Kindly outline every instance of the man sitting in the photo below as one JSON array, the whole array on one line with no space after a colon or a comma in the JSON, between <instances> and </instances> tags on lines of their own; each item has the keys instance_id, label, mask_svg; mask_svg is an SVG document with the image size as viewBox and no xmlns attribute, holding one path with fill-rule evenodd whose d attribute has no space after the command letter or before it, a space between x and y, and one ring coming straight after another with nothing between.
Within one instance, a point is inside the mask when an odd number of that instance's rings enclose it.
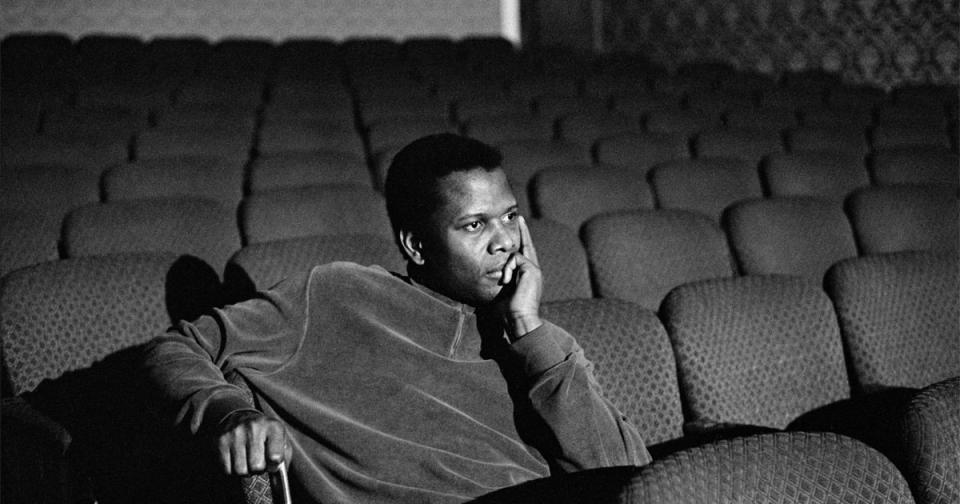
<instances>
[{"instance_id":1,"label":"man sitting","mask_svg":"<svg viewBox=\"0 0 960 504\"><path fill-rule=\"evenodd\" d=\"M310 502L459 502L534 478L598 467L647 464L650 458L635 427L603 396L584 353L570 334L539 317L542 281L534 245L502 168L500 153L485 144L449 133L421 138L398 152L390 166L384 192L396 242L407 261L406 275L344 262L321 265L249 300L186 324L151 343L146 356L150 378L179 409L178 422L212 443L226 473L240 475L274 469L287 460L297 493ZM228 373L240 373L257 397L263 411L254 410L241 391L223 379Z\"/></svg>"}]
</instances>

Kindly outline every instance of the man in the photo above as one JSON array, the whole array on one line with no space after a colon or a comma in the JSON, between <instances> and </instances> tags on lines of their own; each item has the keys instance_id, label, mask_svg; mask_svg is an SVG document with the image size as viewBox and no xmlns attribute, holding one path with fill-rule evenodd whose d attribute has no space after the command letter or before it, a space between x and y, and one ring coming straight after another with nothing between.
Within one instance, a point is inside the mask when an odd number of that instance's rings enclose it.
<instances>
[{"instance_id":1,"label":"man","mask_svg":"<svg viewBox=\"0 0 960 504\"><path fill-rule=\"evenodd\" d=\"M322 502L458 502L531 479L589 468L647 463L650 458L636 429L603 397L580 348L569 334L539 317L542 281L535 248L494 149L471 139L443 133L412 142L393 158L384 189L395 238L408 263L407 276L349 263L324 264L249 301L227 307L154 341L147 354L151 378L179 408L178 421L201 435L208 433L226 474L242 475L274 468L289 459L292 478L306 500ZM223 379L235 371L249 383L263 411L253 410L240 390Z\"/></svg>"}]
</instances>

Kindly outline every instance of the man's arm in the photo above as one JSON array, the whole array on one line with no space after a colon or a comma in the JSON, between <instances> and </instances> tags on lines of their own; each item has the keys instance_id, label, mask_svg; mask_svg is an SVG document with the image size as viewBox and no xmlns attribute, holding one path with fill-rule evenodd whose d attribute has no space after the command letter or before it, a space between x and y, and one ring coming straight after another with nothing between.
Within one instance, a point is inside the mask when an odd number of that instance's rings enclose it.
<instances>
[{"instance_id":1,"label":"man's arm","mask_svg":"<svg viewBox=\"0 0 960 504\"><path fill-rule=\"evenodd\" d=\"M179 327L152 341L146 348L145 365L148 376L164 398L177 409L176 422L211 443L211 449L216 451L227 474L243 475L268 469L272 470L290 457L290 447L283 424L253 409L243 390L225 381L224 375L240 367L250 372L269 373L281 367L296 350L304 334L305 307L303 302L309 282L307 276L286 283L281 290L268 292L255 299L219 310L212 316L205 316L192 323L182 322Z\"/></svg>"},{"instance_id":2,"label":"man's arm","mask_svg":"<svg viewBox=\"0 0 960 504\"><path fill-rule=\"evenodd\" d=\"M604 397L592 371L593 366L574 339L563 330L538 318L542 281L536 251L525 222L521 217L520 223L520 248L507 263L502 281L510 288L507 298L500 301L500 308L510 345L509 353L525 384L528 398L534 411L552 432L538 448L554 467L566 472L621 465L644 465L651 459L636 428Z\"/></svg>"}]
</instances>

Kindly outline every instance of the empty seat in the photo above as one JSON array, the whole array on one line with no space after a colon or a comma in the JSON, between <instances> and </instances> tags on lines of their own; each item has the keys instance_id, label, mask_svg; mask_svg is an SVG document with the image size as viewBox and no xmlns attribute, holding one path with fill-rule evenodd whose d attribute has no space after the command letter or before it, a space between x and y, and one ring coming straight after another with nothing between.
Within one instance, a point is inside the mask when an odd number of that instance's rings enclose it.
<instances>
[{"instance_id":1,"label":"empty seat","mask_svg":"<svg viewBox=\"0 0 960 504\"><path fill-rule=\"evenodd\" d=\"M497 145L503 156L502 167L508 178L516 185L514 189L518 191L524 190L536 172L545 167L581 164L590 164L591 160L589 149L573 142L561 141L526 140L517 140L502 143Z\"/></svg>"},{"instance_id":2,"label":"empty seat","mask_svg":"<svg viewBox=\"0 0 960 504\"><path fill-rule=\"evenodd\" d=\"M279 100L266 107L263 112L263 125L278 126L307 123L352 130L355 126L356 120L353 104L350 98L335 99L325 98Z\"/></svg>"},{"instance_id":3,"label":"empty seat","mask_svg":"<svg viewBox=\"0 0 960 504\"><path fill-rule=\"evenodd\" d=\"M613 111L639 118L644 118L654 111L680 111L680 101L678 97L670 95L658 94L648 94L624 93L615 95L611 98Z\"/></svg>"},{"instance_id":4,"label":"empty seat","mask_svg":"<svg viewBox=\"0 0 960 504\"><path fill-rule=\"evenodd\" d=\"M828 128L820 127L801 127L786 131L785 136L786 145L789 152L842 152L863 157L870 151L865 132L862 128L853 127L849 128L832 127Z\"/></svg>"},{"instance_id":5,"label":"empty seat","mask_svg":"<svg viewBox=\"0 0 960 504\"><path fill-rule=\"evenodd\" d=\"M653 110L646 117L645 124L646 130L655 133L679 133L691 138L705 130L720 127L720 115L688 110Z\"/></svg>"},{"instance_id":6,"label":"empty seat","mask_svg":"<svg viewBox=\"0 0 960 504\"><path fill-rule=\"evenodd\" d=\"M434 119L444 121L448 120L449 114L447 104L429 96L406 96L371 98L358 102L359 115L364 125L370 125L386 119L403 117L412 118Z\"/></svg>"},{"instance_id":7,"label":"empty seat","mask_svg":"<svg viewBox=\"0 0 960 504\"><path fill-rule=\"evenodd\" d=\"M727 128L700 132L694 142L694 151L697 157L717 157L736 158L744 160L755 166L767 155L784 151L779 132L768 130L751 130Z\"/></svg>"},{"instance_id":8,"label":"empty seat","mask_svg":"<svg viewBox=\"0 0 960 504\"><path fill-rule=\"evenodd\" d=\"M631 303L613 299L587 299L544 303L541 316L577 335L577 342L583 347L585 355L594 363L596 377L605 394L637 428L646 443L650 445L681 438L683 418L673 353L666 332L654 312Z\"/></svg>"},{"instance_id":9,"label":"empty seat","mask_svg":"<svg viewBox=\"0 0 960 504\"><path fill-rule=\"evenodd\" d=\"M733 274L731 258L725 238L719 227L708 218L691 212L672 210L623 212L598 216L585 223L582 233L588 256L596 293L598 297L624 299L654 310L658 309L662 300L671 289L684 283L708 278L727 277Z\"/></svg>"},{"instance_id":10,"label":"empty seat","mask_svg":"<svg viewBox=\"0 0 960 504\"><path fill-rule=\"evenodd\" d=\"M229 208L235 208L243 196L243 164L236 162L230 162L219 158L198 156L186 156L184 157L148 159L115 167L104 174L102 182L106 201L172 197L196 197L214 200Z\"/></svg>"},{"instance_id":11,"label":"empty seat","mask_svg":"<svg viewBox=\"0 0 960 504\"><path fill-rule=\"evenodd\" d=\"M794 127L798 125L796 114L793 109L785 108L734 108L727 112L725 116L725 122L727 126L731 128L754 129L772 130L779 131Z\"/></svg>"},{"instance_id":12,"label":"empty seat","mask_svg":"<svg viewBox=\"0 0 960 504\"><path fill-rule=\"evenodd\" d=\"M530 101L541 96L549 95L556 96L565 96L574 97L579 94L578 83L576 79L553 76L528 76L515 79L509 83L509 90L510 94L526 101Z\"/></svg>"},{"instance_id":13,"label":"empty seat","mask_svg":"<svg viewBox=\"0 0 960 504\"><path fill-rule=\"evenodd\" d=\"M13 468L5 465L4 472L5 481L40 482L48 495L80 495L110 502L178 499L188 487L200 486L182 468L172 469L168 461L175 459L177 438L160 420L141 372L142 345L182 319L191 320L219 304L219 281L217 273L205 265L170 254L122 254L61 260L39 264L9 274L0 281L0 339L4 361L12 392L20 396L3 400L4 455L25 453L8 447L35 447L24 452L34 456L37 445L43 446L40 457ZM175 489L166 489L173 478L179 481ZM43 475L28 472L39 465ZM82 474L82 482L69 478Z\"/></svg>"},{"instance_id":14,"label":"empty seat","mask_svg":"<svg viewBox=\"0 0 960 504\"><path fill-rule=\"evenodd\" d=\"M461 126L463 134L489 144L496 144L509 141L520 140L541 140L548 141L554 138L554 127L553 122L533 115L527 112L506 114L478 116L470 119Z\"/></svg>"},{"instance_id":15,"label":"empty seat","mask_svg":"<svg viewBox=\"0 0 960 504\"><path fill-rule=\"evenodd\" d=\"M260 155L249 167L249 192L254 193L283 188L325 184L341 184L372 185L371 176L366 164L361 157L354 154L335 151L316 151L314 152L284 152Z\"/></svg>"},{"instance_id":16,"label":"empty seat","mask_svg":"<svg viewBox=\"0 0 960 504\"><path fill-rule=\"evenodd\" d=\"M653 208L653 197L645 180L629 170L611 166L566 165L545 168L537 172L530 184L533 208L537 215L558 222L578 231L583 223L595 215L611 211L629 209Z\"/></svg>"},{"instance_id":17,"label":"empty seat","mask_svg":"<svg viewBox=\"0 0 960 504\"><path fill-rule=\"evenodd\" d=\"M782 109L797 110L803 107L816 106L822 106L826 88L833 85L826 82L809 83L811 85L805 85L794 82L794 85L767 90L761 93L759 99L759 105L763 108L777 108Z\"/></svg>"},{"instance_id":18,"label":"empty seat","mask_svg":"<svg viewBox=\"0 0 960 504\"><path fill-rule=\"evenodd\" d=\"M702 112L711 116L722 116L728 113L732 110L752 110L754 106L753 100L747 96L721 91L701 91L687 96L685 101L687 108L693 111Z\"/></svg>"},{"instance_id":19,"label":"empty seat","mask_svg":"<svg viewBox=\"0 0 960 504\"><path fill-rule=\"evenodd\" d=\"M640 122L635 118L624 114L604 113L579 113L568 115L559 119L558 124L559 136L566 140L580 143L591 148L599 140L605 138L622 134L637 134L641 131Z\"/></svg>"},{"instance_id":20,"label":"empty seat","mask_svg":"<svg viewBox=\"0 0 960 504\"><path fill-rule=\"evenodd\" d=\"M754 167L743 160L735 159L711 158L713 159L689 159L669 161L654 167L649 176L653 190L660 208L697 211L719 222L724 209L735 202L747 199L762 197L762 190L758 173Z\"/></svg>"},{"instance_id":21,"label":"empty seat","mask_svg":"<svg viewBox=\"0 0 960 504\"><path fill-rule=\"evenodd\" d=\"M943 103L935 104L926 104L922 102L906 103L894 103L886 102L879 105L874 113L874 124L889 126L895 126L941 128L945 126L947 118Z\"/></svg>"},{"instance_id":22,"label":"empty seat","mask_svg":"<svg viewBox=\"0 0 960 504\"><path fill-rule=\"evenodd\" d=\"M94 132L108 136L112 136L119 142L125 141L132 137L135 133L149 127L148 110L144 108L140 110L129 107L111 107L109 108L79 108L61 109L47 113L44 118L43 125L43 134L54 137L65 136L76 133L85 132Z\"/></svg>"},{"instance_id":23,"label":"empty seat","mask_svg":"<svg viewBox=\"0 0 960 504\"><path fill-rule=\"evenodd\" d=\"M889 99L887 92L882 89L868 85L856 86L849 86L845 85L831 89L827 95L827 104L832 108L839 110L871 110L885 101Z\"/></svg>"},{"instance_id":24,"label":"empty seat","mask_svg":"<svg viewBox=\"0 0 960 504\"><path fill-rule=\"evenodd\" d=\"M261 242L248 245L237 251L230 259L225 275L225 282L234 295L240 298L248 297L255 290L261 291L271 288L281 280L308 270L315 266L336 261L349 261L364 265L379 265L390 271L405 273L405 263L399 250L392 240L381 235L361 234L344 234L340 235L320 235Z\"/></svg>"},{"instance_id":25,"label":"empty seat","mask_svg":"<svg viewBox=\"0 0 960 504\"><path fill-rule=\"evenodd\" d=\"M583 86L583 90L584 94L604 98L609 98L615 95L638 95L648 92L648 87L646 82L642 79L631 76L601 74L588 76L584 79Z\"/></svg>"},{"instance_id":26,"label":"empty seat","mask_svg":"<svg viewBox=\"0 0 960 504\"><path fill-rule=\"evenodd\" d=\"M166 251L193 256L202 260L217 271L222 271L227 260L240 245L236 222L235 212L211 200L192 198L159 198L155 199L120 201L86 205L69 213L64 222L62 240L66 258L129 252L151 252Z\"/></svg>"},{"instance_id":27,"label":"empty seat","mask_svg":"<svg viewBox=\"0 0 960 504\"><path fill-rule=\"evenodd\" d=\"M544 285L542 298L543 302L589 298L593 297L586 253L577 233L566 226L548 219L526 219L538 254Z\"/></svg>"},{"instance_id":28,"label":"empty seat","mask_svg":"<svg viewBox=\"0 0 960 504\"><path fill-rule=\"evenodd\" d=\"M444 118L393 117L395 118L385 118L370 125L367 132L368 141L370 153L374 155L394 146L403 146L419 138L436 133L453 132L453 128Z\"/></svg>"},{"instance_id":29,"label":"empty seat","mask_svg":"<svg viewBox=\"0 0 960 504\"><path fill-rule=\"evenodd\" d=\"M873 154L871 164L873 179L879 185L906 184L942 184L955 186L960 185L960 160L957 155L946 148L940 147L901 147L879 150Z\"/></svg>"},{"instance_id":30,"label":"empty seat","mask_svg":"<svg viewBox=\"0 0 960 504\"><path fill-rule=\"evenodd\" d=\"M643 133L626 133L600 139L595 146L596 159L597 163L623 167L635 172L638 177L646 177L647 172L654 166L660 163L672 160L689 158L689 143L686 136L678 133L673 134L641 132Z\"/></svg>"},{"instance_id":31,"label":"empty seat","mask_svg":"<svg viewBox=\"0 0 960 504\"><path fill-rule=\"evenodd\" d=\"M678 451L642 467L620 467L592 470L538 479L500 490L476 500L477 504L512 502L654 502L664 504L763 502L819 504L862 501L880 504L904 504L913 502L908 485L894 463L867 445L852 438L830 433L806 432L781 432L721 440Z\"/></svg>"},{"instance_id":32,"label":"empty seat","mask_svg":"<svg viewBox=\"0 0 960 504\"><path fill-rule=\"evenodd\" d=\"M234 106L251 110L256 108L263 101L264 90L261 84L255 80L197 79L186 83L180 87L175 95L175 101L179 107L186 107L212 104Z\"/></svg>"},{"instance_id":33,"label":"empty seat","mask_svg":"<svg viewBox=\"0 0 960 504\"><path fill-rule=\"evenodd\" d=\"M4 143L2 147L4 171L14 167L24 167L40 165L57 165L81 169L99 174L111 166L126 162L129 157L129 141L118 139L104 143L94 143L86 142L81 139L61 139L45 137L37 135L19 143Z\"/></svg>"},{"instance_id":34,"label":"empty seat","mask_svg":"<svg viewBox=\"0 0 960 504\"><path fill-rule=\"evenodd\" d=\"M742 273L749 275L763 275L780 274L804 276L819 284L828 268L835 262L857 255L857 249L852 230L839 201L805 197L795 197L745 201L734 205L725 213L725 223L729 239Z\"/></svg>"},{"instance_id":35,"label":"empty seat","mask_svg":"<svg viewBox=\"0 0 960 504\"><path fill-rule=\"evenodd\" d=\"M46 165L16 168L11 168L5 165L0 172L0 209L33 212L60 219L70 210L85 204L100 201L100 172L93 172L68 166Z\"/></svg>"},{"instance_id":36,"label":"empty seat","mask_svg":"<svg viewBox=\"0 0 960 504\"><path fill-rule=\"evenodd\" d=\"M56 260L58 256L58 243L61 221L59 217L46 216L40 213L28 210L15 210L3 209L0 213L0 277L11 271L23 267L47 261Z\"/></svg>"},{"instance_id":37,"label":"empty seat","mask_svg":"<svg viewBox=\"0 0 960 504\"><path fill-rule=\"evenodd\" d=\"M601 114L606 113L608 108L606 103L598 98L591 97L563 96L546 95L538 97L534 101L534 109L539 116L549 120L555 120L573 114Z\"/></svg>"},{"instance_id":38,"label":"empty seat","mask_svg":"<svg viewBox=\"0 0 960 504\"><path fill-rule=\"evenodd\" d=\"M520 99L506 95L497 93L493 93L484 95L462 99L456 102L455 107L455 114L458 121L462 123L466 122L473 118L480 116L493 116L509 114L527 113L532 112L529 104Z\"/></svg>"},{"instance_id":39,"label":"empty seat","mask_svg":"<svg viewBox=\"0 0 960 504\"><path fill-rule=\"evenodd\" d=\"M956 253L903 252L861 257L842 261L831 268L826 277L825 286L835 306L848 357L853 382L864 392L887 387L908 387L921 388L960 374L960 308L958 298L958 273Z\"/></svg>"},{"instance_id":40,"label":"empty seat","mask_svg":"<svg viewBox=\"0 0 960 504\"><path fill-rule=\"evenodd\" d=\"M898 185L894 186L863 188L851 195L847 203L847 209L862 254L874 254L910 250L956 250L958 242L958 201L955 187L942 186Z\"/></svg>"},{"instance_id":41,"label":"empty seat","mask_svg":"<svg viewBox=\"0 0 960 504\"><path fill-rule=\"evenodd\" d=\"M741 70L739 71L720 76L716 84L717 88L730 92L744 95L755 96L768 92L776 88L776 83L773 76L757 71L747 71Z\"/></svg>"},{"instance_id":42,"label":"empty seat","mask_svg":"<svg viewBox=\"0 0 960 504\"><path fill-rule=\"evenodd\" d=\"M323 121L305 121L296 121L265 123L261 128L258 135L256 147L257 153L262 155L269 154L293 152L338 151L364 156L364 147L362 138L355 129L338 124L333 124Z\"/></svg>"},{"instance_id":43,"label":"empty seat","mask_svg":"<svg viewBox=\"0 0 960 504\"><path fill-rule=\"evenodd\" d=\"M871 134L872 145L874 150L911 146L950 147L950 141L947 135L947 129L943 126L920 126L878 125L873 127Z\"/></svg>"},{"instance_id":44,"label":"empty seat","mask_svg":"<svg viewBox=\"0 0 960 504\"><path fill-rule=\"evenodd\" d=\"M172 322L165 300L165 286L168 273L177 257L172 254L123 254L109 256L69 259L41 264L20 270L4 277L0 291L0 340L3 346L5 363L15 395L32 390L44 380L56 378L66 372L87 367L114 351L143 342L162 333Z\"/></svg>"},{"instance_id":45,"label":"empty seat","mask_svg":"<svg viewBox=\"0 0 960 504\"><path fill-rule=\"evenodd\" d=\"M245 244L314 235L367 233L392 238L392 232L382 196L367 186L341 184L314 186L277 190L253 194L244 200L241 211L241 228Z\"/></svg>"},{"instance_id":46,"label":"empty seat","mask_svg":"<svg viewBox=\"0 0 960 504\"><path fill-rule=\"evenodd\" d=\"M195 155L220 157L226 160L243 163L248 159L252 146L253 140L252 135L243 130L194 128L182 128L167 129L149 129L139 134L136 139L134 159L139 160Z\"/></svg>"},{"instance_id":47,"label":"empty seat","mask_svg":"<svg viewBox=\"0 0 960 504\"><path fill-rule=\"evenodd\" d=\"M675 351L687 421L702 423L723 422L783 429L805 413L849 397L850 392L840 335L832 305L818 283L797 276L750 276L706 280L678 286L666 297L660 311Z\"/></svg>"},{"instance_id":48,"label":"empty seat","mask_svg":"<svg viewBox=\"0 0 960 504\"><path fill-rule=\"evenodd\" d=\"M158 129L162 130L183 131L214 131L252 136L257 125L256 108L239 106L232 104L192 104L154 112Z\"/></svg>"},{"instance_id":49,"label":"empty seat","mask_svg":"<svg viewBox=\"0 0 960 504\"><path fill-rule=\"evenodd\" d=\"M766 159L762 167L762 173L768 193L773 197L788 196L810 196L842 200L855 189L869 185L870 181L862 157L841 152L814 151L785 154L773 154Z\"/></svg>"},{"instance_id":50,"label":"empty seat","mask_svg":"<svg viewBox=\"0 0 960 504\"><path fill-rule=\"evenodd\" d=\"M908 406L904 417L902 434L904 453L901 469L907 480L918 504L930 504L956 502L960 497L960 485L956 477L960 470L960 402L956 401L960 393L960 377L954 377L926 388L914 397Z\"/></svg>"},{"instance_id":51,"label":"empty seat","mask_svg":"<svg viewBox=\"0 0 960 504\"><path fill-rule=\"evenodd\" d=\"M843 109L829 108L817 105L813 105L800 108L799 113L800 121L804 127L837 130L856 130L862 132L872 123L871 109Z\"/></svg>"}]
</instances>

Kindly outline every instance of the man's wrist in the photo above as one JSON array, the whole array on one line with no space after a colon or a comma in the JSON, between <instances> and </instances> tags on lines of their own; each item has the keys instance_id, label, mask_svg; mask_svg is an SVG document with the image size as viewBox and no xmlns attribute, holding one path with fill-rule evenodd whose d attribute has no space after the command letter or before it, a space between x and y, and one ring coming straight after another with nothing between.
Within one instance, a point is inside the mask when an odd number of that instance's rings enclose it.
<instances>
[{"instance_id":1,"label":"man's wrist","mask_svg":"<svg viewBox=\"0 0 960 504\"><path fill-rule=\"evenodd\" d=\"M521 338L539 327L544 323L538 314L526 314L524 315L512 316L510 320L508 334L512 342Z\"/></svg>"}]
</instances>

